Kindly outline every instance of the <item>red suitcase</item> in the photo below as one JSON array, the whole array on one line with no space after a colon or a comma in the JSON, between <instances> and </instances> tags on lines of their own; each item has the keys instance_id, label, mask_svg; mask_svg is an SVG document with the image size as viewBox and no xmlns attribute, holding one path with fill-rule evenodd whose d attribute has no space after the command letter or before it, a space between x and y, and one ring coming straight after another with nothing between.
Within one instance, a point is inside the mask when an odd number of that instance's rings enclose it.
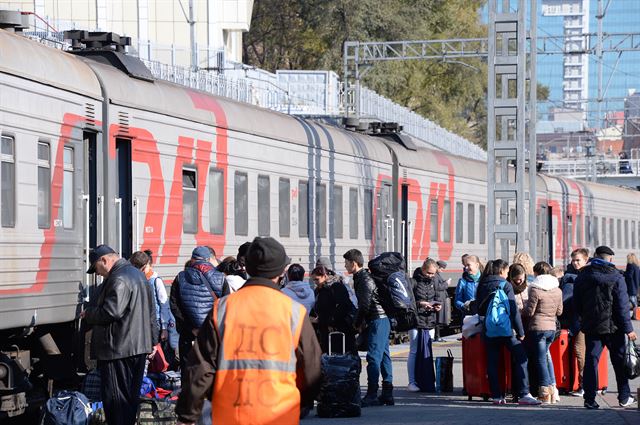
<instances>
[{"instance_id":1,"label":"red suitcase","mask_svg":"<svg viewBox=\"0 0 640 425\"><path fill-rule=\"evenodd\" d=\"M463 379L463 386L470 401L474 397L482 397L486 402L491 396L491 392L489 386L487 370L487 357L485 343L480 333L467 338L462 338L462 345ZM500 385L503 393L507 392L510 388L511 384L511 375L510 354L506 346L500 355L499 374Z\"/></svg>"},{"instance_id":2,"label":"red suitcase","mask_svg":"<svg viewBox=\"0 0 640 425\"><path fill-rule=\"evenodd\" d=\"M550 351L554 367L554 372L556 380L556 385L560 392L567 393L578 390L579 386L579 373L577 361L572 345L572 341L568 334L567 330L563 329L558 339L552 343L549 349ZM598 366L598 385L597 389L605 393L608 386L608 351L605 346L601 355Z\"/></svg>"}]
</instances>

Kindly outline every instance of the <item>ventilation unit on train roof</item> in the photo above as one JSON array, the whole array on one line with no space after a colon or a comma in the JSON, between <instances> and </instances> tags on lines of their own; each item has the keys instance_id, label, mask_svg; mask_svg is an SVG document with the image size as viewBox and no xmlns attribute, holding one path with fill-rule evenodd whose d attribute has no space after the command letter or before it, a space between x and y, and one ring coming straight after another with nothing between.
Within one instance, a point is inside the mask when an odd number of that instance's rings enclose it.
<instances>
[{"instance_id":1,"label":"ventilation unit on train roof","mask_svg":"<svg viewBox=\"0 0 640 425\"><path fill-rule=\"evenodd\" d=\"M77 55L89 58L98 62L113 66L124 72L131 77L147 81L153 82L154 78L150 71L139 58L128 56L125 52L125 47L131 45L131 37L124 37L112 32L90 32L82 30L71 30L64 32L64 38L71 40L71 48L70 52Z\"/></svg>"},{"instance_id":2,"label":"ventilation unit on train roof","mask_svg":"<svg viewBox=\"0 0 640 425\"><path fill-rule=\"evenodd\" d=\"M29 14L24 14L19 11L7 10L0 10L0 28L10 32L20 33L24 30L29 28Z\"/></svg>"}]
</instances>

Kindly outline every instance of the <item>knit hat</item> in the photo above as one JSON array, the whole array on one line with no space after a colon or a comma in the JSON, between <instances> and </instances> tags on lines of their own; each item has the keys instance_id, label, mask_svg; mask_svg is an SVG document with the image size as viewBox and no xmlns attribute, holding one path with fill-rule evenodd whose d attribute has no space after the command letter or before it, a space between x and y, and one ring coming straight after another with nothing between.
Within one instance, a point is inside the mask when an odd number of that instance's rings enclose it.
<instances>
[{"instance_id":1,"label":"knit hat","mask_svg":"<svg viewBox=\"0 0 640 425\"><path fill-rule=\"evenodd\" d=\"M436 262L438 267L442 269L446 269L448 263L442 260L439 260Z\"/></svg>"},{"instance_id":2,"label":"knit hat","mask_svg":"<svg viewBox=\"0 0 640 425\"><path fill-rule=\"evenodd\" d=\"M251 242L246 242L239 246L238 251L237 258L246 257L248 250L251 244Z\"/></svg>"},{"instance_id":3,"label":"knit hat","mask_svg":"<svg viewBox=\"0 0 640 425\"><path fill-rule=\"evenodd\" d=\"M246 269L250 276L255 277L261 277L270 279L278 276L282 274L287 264L289 264L290 260L285 251L284 247L276 240L270 237L263 237L265 238L256 237L250 245L246 255Z\"/></svg>"}]
</instances>

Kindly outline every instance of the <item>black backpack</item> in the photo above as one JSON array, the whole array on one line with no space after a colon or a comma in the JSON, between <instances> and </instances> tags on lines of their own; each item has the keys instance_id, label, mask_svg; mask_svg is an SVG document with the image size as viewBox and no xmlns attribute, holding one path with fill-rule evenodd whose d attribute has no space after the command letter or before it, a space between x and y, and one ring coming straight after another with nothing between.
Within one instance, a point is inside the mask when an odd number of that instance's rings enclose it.
<instances>
[{"instance_id":1,"label":"black backpack","mask_svg":"<svg viewBox=\"0 0 640 425\"><path fill-rule=\"evenodd\" d=\"M407 331L411 329L415 329L417 325L417 313L413 291L413 284L411 279L408 279L404 269L404 259L400 253L396 252L385 252L368 262L368 267L377 287L383 309L391 321L392 328L397 331Z\"/></svg>"}]
</instances>

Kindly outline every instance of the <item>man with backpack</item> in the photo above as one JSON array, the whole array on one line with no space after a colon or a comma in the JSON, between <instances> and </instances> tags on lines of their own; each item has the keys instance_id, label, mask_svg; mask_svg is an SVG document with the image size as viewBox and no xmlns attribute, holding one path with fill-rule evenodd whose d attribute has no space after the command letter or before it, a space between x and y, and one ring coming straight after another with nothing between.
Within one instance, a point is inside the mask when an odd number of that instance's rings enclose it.
<instances>
[{"instance_id":1,"label":"man with backpack","mask_svg":"<svg viewBox=\"0 0 640 425\"><path fill-rule=\"evenodd\" d=\"M367 332L367 375L368 383L367 392L362 401L362 407L374 406L382 404L389 405L394 405L393 392L393 384L392 365L389 348L389 336L391 328L390 322L382 306L377 286L368 270L363 268L364 258L361 252L356 249L351 249L343 255L347 272L353 275L354 287L358 301L358 312L354 325L358 333ZM378 399L378 380L382 372L383 384L382 395Z\"/></svg>"}]
</instances>

